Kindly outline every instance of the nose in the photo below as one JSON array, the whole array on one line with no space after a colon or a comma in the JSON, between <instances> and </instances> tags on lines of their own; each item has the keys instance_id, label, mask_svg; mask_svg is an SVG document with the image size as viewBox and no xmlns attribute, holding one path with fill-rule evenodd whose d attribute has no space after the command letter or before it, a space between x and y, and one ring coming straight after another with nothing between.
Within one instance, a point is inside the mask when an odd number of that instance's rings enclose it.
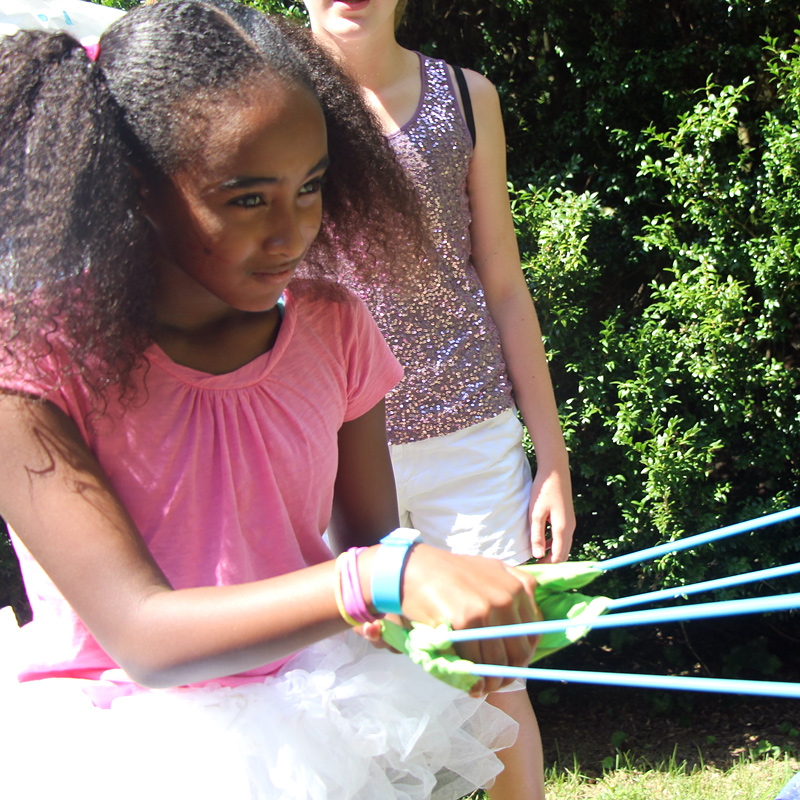
<instances>
[{"instance_id":1,"label":"nose","mask_svg":"<svg viewBox=\"0 0 800 800\"><path fill-rule=\"evenodd\" d=\"M298 209L295 205L282 204L273 206L269 227L264 240L264 248L266 252L281 256L290 259L295 259L300 257L304 254L314 237L316 230L310 230L304 209Z\"/></svg>"}]
</instances>

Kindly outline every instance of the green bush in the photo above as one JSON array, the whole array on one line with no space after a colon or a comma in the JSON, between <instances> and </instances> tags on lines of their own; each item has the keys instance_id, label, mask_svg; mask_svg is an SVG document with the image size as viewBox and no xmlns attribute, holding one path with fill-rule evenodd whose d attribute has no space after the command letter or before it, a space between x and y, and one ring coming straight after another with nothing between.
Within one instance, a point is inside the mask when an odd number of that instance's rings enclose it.
<instances>
[{"instance_id":1,"label":"green bush","mask_svg":"<svg viewBox=\"0 0 800 800\"><path fill-rule=\"evenodd\" d=\"M581 539L586 555L605 557L796 504L800 479L800 357L800 229L798 185L800 121L800 47L777 51L771 41L768 70L779 103L759 120L743 121L742 108L749 105L754 82L703 90L701 99L667 132L650 125L645 132L656 151L641 158L636 175L641 195L660 195L661 213L645 220L637 240L656 277L634 297L615 303L609 284L620 271L608 258L627 248L609 246L609 239L631 233L622 226L614 230L614 210L603 206L597 194L524 190L515 194L514 209L529 281L540 310L572 459ZM645 565L635 580L687 582L787 561L800 545L799 526L787 526Z\"/></svg>"}]
</instances>

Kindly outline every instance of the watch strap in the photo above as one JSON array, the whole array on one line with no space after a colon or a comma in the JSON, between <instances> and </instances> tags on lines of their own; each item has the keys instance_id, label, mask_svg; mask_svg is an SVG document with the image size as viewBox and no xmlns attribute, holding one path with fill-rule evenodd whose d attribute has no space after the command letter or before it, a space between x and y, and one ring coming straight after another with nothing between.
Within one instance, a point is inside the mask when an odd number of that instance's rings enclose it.
<instances>
[{"instance_id":1,"label":"watch strap","mask_svg":"<svg viewBox=\"0 0 800 800\"><path fill-rule=\"evenodd\" d=\"M401 591L402 577L409 549L420 539L421 535L419 531L409 528L399 528L383 538L372 562L370 584L373 606L380 613L402 614L401 605Z\"/></svg>"}]
</instances>

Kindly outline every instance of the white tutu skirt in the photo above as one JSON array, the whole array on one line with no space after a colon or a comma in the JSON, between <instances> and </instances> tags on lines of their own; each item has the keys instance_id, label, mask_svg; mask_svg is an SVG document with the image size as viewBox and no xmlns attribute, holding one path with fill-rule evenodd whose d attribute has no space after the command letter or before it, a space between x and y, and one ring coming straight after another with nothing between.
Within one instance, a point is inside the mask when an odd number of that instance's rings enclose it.
<instances>
[{"instance_id":1,"label":"white tutu skirt","mask_svg":"<svg viewBox=\"0 0 800 800\"><path fill-rule=\"evenodd\" d=\"M233 688L209 687L144 691L115 699L108 710L94 707L84 691L85 681L53 679L23 683L0 679L0 796L6 800L50 800L77 795L85 800L318 800L455 799L490 783L501 767L494 751L513 744L517 724L500 711L432 678L405 657L371 647L353 633L323 641L294 657L274 678Z\"/></svg>"}]
</instances>

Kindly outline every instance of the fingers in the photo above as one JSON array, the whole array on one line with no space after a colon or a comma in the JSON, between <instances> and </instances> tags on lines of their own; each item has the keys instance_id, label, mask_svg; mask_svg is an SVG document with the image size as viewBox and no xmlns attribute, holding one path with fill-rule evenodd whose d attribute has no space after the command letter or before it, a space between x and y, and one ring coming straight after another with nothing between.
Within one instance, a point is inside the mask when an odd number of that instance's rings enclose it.
<instances>
[{"instance_id":1,"label":"fingers","mask_svg":"<svg viewBox=\"0 0 800 800\"><path fill-rule=\"evenodd\" d=\"M385 645L382 639L382 630L380 621L376 621L363 624L354 628L354 631L368 641L375 645L380 647Z\"/></svg>"},{"instance_id":2,"label":"fingers","mask_svg":"<svg viewBox=\"0 0 800 800\"><path fill-rule=\"evenodd\" d=\"M536 508L531 514L530 528L531 526L531 546L533 559L541 559L546 556L547 546L546 532L547 526L547 517L536 513Z\"/></svg>"},{"instance_id":3,"label":"fingers","mask_svg":"<svg viewBox=\"0 0 800 800\"><path fill-rule=\"evenodd\" d=\"M409 554L403 578L403 612L406 617L434 626L448 620L455 630L533 622L540 617L534 599L535 581L532 576L507 566L500 561L473 556L454 555L425 545L416 545ZM534 637L521 636L491 639L481 639L460 643L456 648L458 655L473 662L526 667L530 663L537 641ZM508 679L486 677L472 691L480 693L495 691L508 683Z\"/></svg>"},{"instance_id":4,"label":"fingers","mask_svg":"<svg viewBox=\"0 0 800 800\"><path fill-rule=\"evenodd\" d=\"M536 582L532 575L517 569L507 567L522 584L528 601L522 614L520 614L519 623L534 622L543 619L543 615L535 600ZM530 635L532 636L513 637L511 641L517 641L519 648L519 661L513 662L515 666L525 667L530 664L540 639L540 635Z\"/></svg>"},{"instance_id":5,"label":"fingers","mask_svg":"<svg viewBox=\"0 0 800 800\"><path fill-rule=\"evenodd\" d=\"M476 611L472 618L452 619L453 629L502 626L534 621L541 616L534 602L535 580L528 574L522 573L499 562L492 564L503 573L486 598L486 606ZM474 662L516 667L529 666L539 637L514 636L505 638L486 638L463 643L456 648L459 655ZM511 678L484 677L481 687L474 687L473 692L480 691L484 693L496 691L511 682Z\"/></svg>"},{"instance_id":6,"label":"fingers","mask_svg":"<svg viewBox=\"0 0 800 800\"><path fill-rule=\"evenodd\" d=\"M560 531L553 530L553 535L549 559L550 563L558 563L566 561L569 555L572 543L572 529L568 534L563 527Z\"/></svg>"},{"instance_id":7,"label":"fingers","mask_svg":"<svg viewBox=\"0 0 800 800\"><path fill-rule=\"evenodd\" d=\"M559 563L567 560L571 548L576 524L573 510L571 504L566 508L560 507L551 511L550 518L552 538L549 560L553 563Z\"/></svg>"},{"instance_id":8,"label":"fingers","mask_svg":"<svg viewBox=\"0 0 800 800\"><path fill-rule=\"evenodd\" d=\"M540 486L537 480L532 487L530 507L531 545L534 558L541 559L542 563L558 563L567 560L572 544L572 540L575 527L575 519L571 496L560 491L556 482L544 481ZM548 522L552 539L547 539Z\"/></svg>"}]
</instances>

